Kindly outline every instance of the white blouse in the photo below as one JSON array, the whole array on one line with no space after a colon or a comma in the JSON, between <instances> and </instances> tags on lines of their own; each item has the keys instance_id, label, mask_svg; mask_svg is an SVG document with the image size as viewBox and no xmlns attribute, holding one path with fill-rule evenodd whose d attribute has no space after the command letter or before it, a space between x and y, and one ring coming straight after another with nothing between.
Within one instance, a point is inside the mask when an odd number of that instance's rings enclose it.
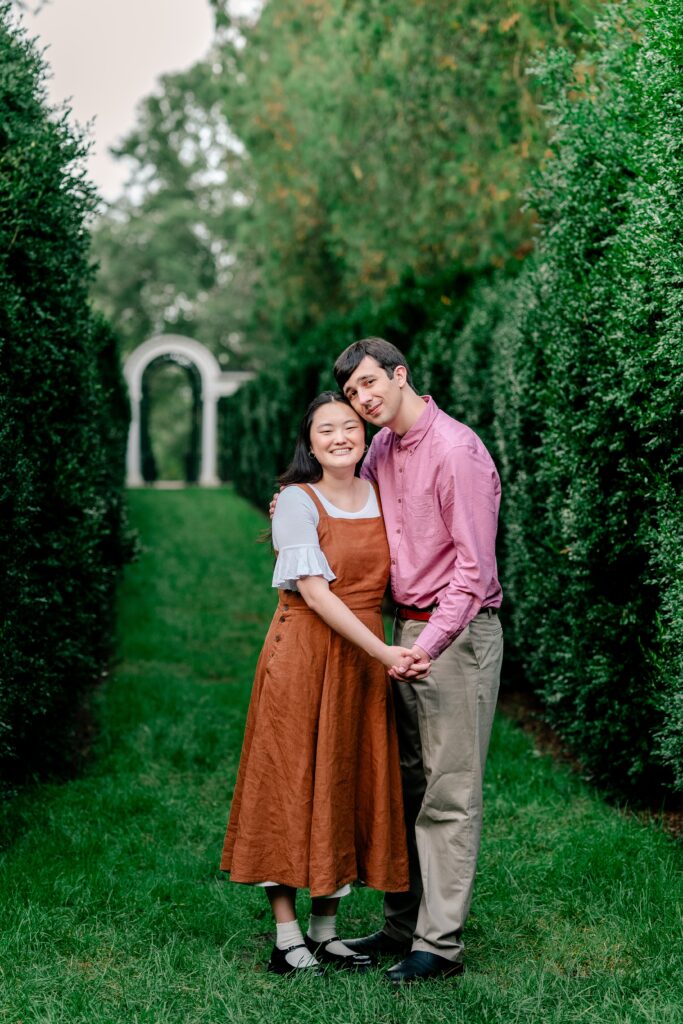
<instances>
[{"instance_id":1,"label":"white blouse","mask_svg":"<svg viewBox=\"0 0 683 1024\"><path fill-rule=\"evenodd\" d=\"M273 575L273 587L298 592L296 580L305 576L323 576L329 583L336 578L320 546L317 530L320 515L313 500L301 487L289 486L280 493L272 522L273 545L278 554ZM314 485L310 485L328 514L334 518L352 519L375 518L381 516L375 491L371 484L367 483L368 497L364 507L355 513L341 509L329 502Z\"/></svg>"}]
</instances>

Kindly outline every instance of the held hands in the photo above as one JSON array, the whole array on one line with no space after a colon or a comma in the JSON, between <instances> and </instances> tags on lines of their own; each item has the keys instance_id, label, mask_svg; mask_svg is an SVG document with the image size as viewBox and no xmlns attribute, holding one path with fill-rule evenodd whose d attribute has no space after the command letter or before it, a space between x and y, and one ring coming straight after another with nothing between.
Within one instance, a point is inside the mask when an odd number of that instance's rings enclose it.
<instances>
[{"instance_id":1,"label":"held hands","mask_svg":"<svg viewBox=\"0 0 683 1024\"><path fill-rule=\"evenodd\" d=\"M400 680L422 680L427 678L431 669L432 659L419 645L414 645L410 651L399 647L390 649L402 652L401 660L389 668L389 675L393 678ZM408 658L410 662L406 664Z\"/></svg>"},{"instance_id":2,"label":"held hands","mask_svg":"<svg viewBox=\"0 0 683 1024\"><path fill-rule=\"evenodd\" d=\"M382 659L387 668L391 677L401 680L425 679L429 673L431 665L431 660L427 654L416 645L410 650L403 647L386 645L386 658Z\"/></svg>"}]
</instances>

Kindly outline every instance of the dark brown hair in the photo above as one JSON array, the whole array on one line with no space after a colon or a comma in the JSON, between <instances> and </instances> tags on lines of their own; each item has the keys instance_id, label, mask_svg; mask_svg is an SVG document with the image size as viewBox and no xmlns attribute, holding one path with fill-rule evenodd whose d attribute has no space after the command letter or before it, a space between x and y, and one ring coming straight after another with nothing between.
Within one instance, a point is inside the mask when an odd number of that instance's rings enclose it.
<instances>
[{"instance_id":1,"label":"dark brown hair","mask_svg":"<svg viewBox=\"0 0 683 1024\"><path fill-rule=\"evenodd\" d=\"M346 348L337 359L334 365L334 375L338 385L342 389L348 380L366 356L373 358L386 373L389 378L393 378L393 373L397 366L405 366L407 373L407 384L414 389L411 373L404 356L397 347L382 338L371 337L355 342Z\"/></svg>"}]
</instances>

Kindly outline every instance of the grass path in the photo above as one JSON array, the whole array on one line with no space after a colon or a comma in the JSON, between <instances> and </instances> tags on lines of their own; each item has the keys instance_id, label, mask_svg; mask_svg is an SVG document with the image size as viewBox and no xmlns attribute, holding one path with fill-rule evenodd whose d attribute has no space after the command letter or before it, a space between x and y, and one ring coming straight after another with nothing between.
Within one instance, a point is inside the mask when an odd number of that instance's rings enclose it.
<instances>
[{"instance_id":1,"label":"grass path","mask_svg":"<svg viewBox=\"0 0 683 1024\"><path fill-rule=\"evenodd\" d=\"M484 840L474 902L466 934L467 971L461 982L437 982L394 993L378 971L356 980L335 973L322 979L281 980L264 973L272 928L261 891L230 884L216 871L254 665L274 604L268 547L253 542L264 521L229 491L189 491L130 493L131 512L145 546L141 559L128 570L121 598L119 664L97 699L101 733L87 775L66 785L35 787L4 810L0 823L7 837L0 872L0 1024L217 1024L237 1022L363 1024L492 1022L622 1024L683 1022L683 850L658 830L609 809L567 771L536 755L528 738L504 718L497 719L488 767ZM342 933L355 934L378 926L380 897L370 890L357 890L342 908Z\"/></svg>"}]
</instances>

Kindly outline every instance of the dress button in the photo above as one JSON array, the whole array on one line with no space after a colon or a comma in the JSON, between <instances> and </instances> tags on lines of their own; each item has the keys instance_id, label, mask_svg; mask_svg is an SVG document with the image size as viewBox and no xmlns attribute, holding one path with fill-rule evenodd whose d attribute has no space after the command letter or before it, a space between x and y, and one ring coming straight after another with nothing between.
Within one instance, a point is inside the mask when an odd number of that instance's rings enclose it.
<instances>
[{"instance_id":1,"label":"dress button","mask_svg":"<svg viewBox=\"0 0 683 1024\"><path fill-rule=\"evenodd\" d=\"M289 609L289 605L288 604L284 604L283 607L284 611L287 611Z\"/></svg>"},{"instance_id":2,"label":"dress button","mask_svg":"<svg viewBox=\"0 0 683 1024\"><path fill-rule=\"evenodd\" d=\"M283 615L281 615L279 619L280 622L284 622L286 621L286 617Z\"/></svg>"},{"instance_id":3,"label":"dress button","mask_svg":"<svg viewBox=\"0 0 683 1024\"><path fill-rule=\"evenodd\" d=\"M276 635L274 639L275 639L275 642L279 642L281 640L281 636L280 635Z\"/></svg>"}]
</instances>

